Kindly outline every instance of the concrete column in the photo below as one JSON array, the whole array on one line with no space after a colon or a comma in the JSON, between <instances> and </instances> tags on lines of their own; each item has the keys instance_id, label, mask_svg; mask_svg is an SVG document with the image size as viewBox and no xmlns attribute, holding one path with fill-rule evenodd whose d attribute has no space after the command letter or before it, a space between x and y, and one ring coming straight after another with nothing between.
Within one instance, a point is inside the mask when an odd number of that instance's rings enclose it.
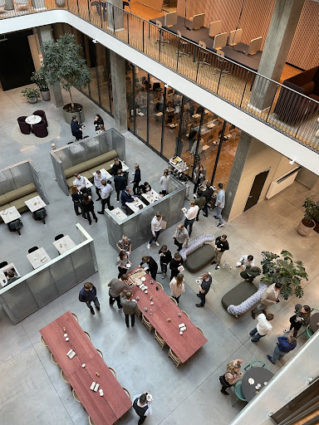
<instances>
[{"instance_id":1,"label":"concrete column","mask_svg":"<svg viewBox=\"0 0 319 425\"><path fill-rule=\"evenodd\" d=\"M266 40L259 67L258 73L271 79L279 82L282 72L296 29L302 9L305 0L276 0L276 2ZM252 107L263 110L271 106L276 90L276 85L271 83L264 79L257 77L254 84L250 103Z\"/></svg>"},{"instance_id":2,"label":"concrete column","mask_svg":"<svg viewBox=\"0 0 319 425\"><path fill-rule=\"evenodd\" d=\"M120 31L124 29L123 2L122 0L108 0L107 4L108 6L108 29L115 31ZM114 8L111 6L115 6Z\"/></svg>"},{"instance_id":3,"label":"concrete column","mask_svg":"<svg viewBox=\"0 0 319 425\"><path fill-rule=\"evenodd\" d=\"M125 61L122 57L111 51L110 52L110 58L111 72L112 82L113 104L113 111L115 123L115 128L120 131L123 132L127 130L127 117L126 94L126 65Z\"/></svg>"},{"instance_id":4,"label":"concrete column","mask_svg":"<svg viewBox=\"0 0 319 425\"><path fill-rule=\"evenodd\" d=\"M57 83L53 85L49 85L50 94L51 96L51 100L55 105L57 107L62 107L64 103L62 95L60 83ZM50 25L46 25L46 26L39 27L37 28L37 32L40 44L41 47L45 41L46 42L53 40L52 29Z\"/></svg>"},{"instance_id":5,"label":"concrete column","mask_svg":"<svg viewBox=\"0 0 319 425\"><path fill-rule=\"evenodd\" d=\"M254 139L248 134L242 131L240 138L237 149L234 161L229 179L227 184L226 193L226 199L225 206L223 210L223 215L227 220L231 216L231 212L237 192L239 184L243 171L248 154L252 139Z\"/></svg>"}]
</instances>

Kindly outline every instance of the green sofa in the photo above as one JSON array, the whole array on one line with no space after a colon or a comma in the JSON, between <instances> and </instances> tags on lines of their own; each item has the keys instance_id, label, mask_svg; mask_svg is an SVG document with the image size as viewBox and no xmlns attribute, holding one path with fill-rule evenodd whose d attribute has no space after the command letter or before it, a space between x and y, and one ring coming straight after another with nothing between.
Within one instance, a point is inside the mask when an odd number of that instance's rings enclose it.
<instances>
[{"instance_id":1,"label":"green sofa","mask_svg":"<svg viewBox=\"0 0 319 425\"><path fill-rule=\"evenodd\" d=\"M25 201L39 195L35 186L32 182L17 189L8 192L4 194L0 195L0 210L3 210L13 206L15 206L20 214L29 210L25 204Z\"/></svg>"},{"instance_id":2,"label":"green sofa","mask_svg":"<svg viewBox=\"0 0 319 425\"><path fill-rule=\"evenodd\" d=\"M111 150L111 151L95 157L86 161L80 163L64 170L65 179L69 188L73 185L74 175L79 173L91 181L93 180L93 173L98 169L104 169L109 172L110 170L115 158L119 156L115 150Z\"/></svg>"},{"instance_id":3,"label":"green sofa","mask_svg":"<svg viewBox=\"0 0 319 425\"><path fill-rule=\"evenodd\" d=\"M186 262L184 263L185 267L189 272L194 273L195 273L202 269L206 266L211 263L215 255L215 250L213 246L209 244L206 244L198 248L193 252L188 255L187 256Z\"/></svg>"}]
</instances>

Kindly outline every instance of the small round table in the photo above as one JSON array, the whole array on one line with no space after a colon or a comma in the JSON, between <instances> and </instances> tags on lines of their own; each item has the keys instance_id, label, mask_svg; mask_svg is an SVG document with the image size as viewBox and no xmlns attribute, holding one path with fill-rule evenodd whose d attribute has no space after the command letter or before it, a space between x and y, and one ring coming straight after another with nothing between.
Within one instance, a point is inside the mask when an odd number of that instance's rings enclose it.
<instances>
[{"instance_id":1,"label":"small round table","mask_svg":"<svg viewBox=\"0 0 319 425\"><path fill-rule=\"evenodd\" d=\"M310 329L315 333L319 328L319 313L315 313L310 316Z\"/></svg>"},{"instance_id":2,"label":"small round table","mask_svg":"<svg viewBox=\"0 0 319 425\"><path fill-rule=\"evenodd\" d=\"M25 120L26 123L32 126L32 125L40 123L42 119L41 116L37 115L32 115L28 116Z\"/></svg>"},{"instance_id":3,"label":"small round table","mask_svg":"<svg viewBox=\"0 0 319 425\"><path fill-rule=\"evenodd\" d=\"M262 390L265 385L265 381L267 384L273 376L273 373L264 367L252 367L246 371L242 379L242 392L248 402L252 400L255 395ZM252 385L248 382L249 378L251 378L255 381ZM259 384L262 386L258 389L255 389L257 384Z\"/></svg>"}]
</instances>

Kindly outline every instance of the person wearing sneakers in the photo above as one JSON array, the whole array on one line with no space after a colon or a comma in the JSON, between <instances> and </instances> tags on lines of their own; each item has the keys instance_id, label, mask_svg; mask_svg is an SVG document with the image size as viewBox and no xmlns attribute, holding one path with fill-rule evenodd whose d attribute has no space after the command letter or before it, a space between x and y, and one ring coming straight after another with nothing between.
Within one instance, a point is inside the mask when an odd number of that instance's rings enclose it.
<instances>
[{"instance_id":1,"label":"person wearing sneakers","mask_svg":"<svg viewBox=\"0 0 319 425\"><path fill-rule=\"evenodd\" d=\"M225 192L223 188L223 183L218 183L218 192L215 205L216 210L216 214L214 217L214 218L219 220L217 227L222 227L224 226L222 216L222 211L225 205Z\"/></svg>"},{"instance_id":2,"label":"person wearing sneakers","mask_svg":"<svg viewBox=\"0 0 319 425\"><path fill-rule=\"evenodd\" d=\"M280 336L279 338L278 336L278 341L272 356L268 355L267 356L268 360L272 363L274 364L289 352L296 348L297 344L297 341L295 337L291 336Z\"/></svg>"},{"instance_id":3,"label":"person wearing sneakers","mask_svg":"<svg viewBox=\"0 0 319 425\"><path fill-rule=\"evenodd\" d=\"M199 211L199 206L195 204L195 202L196 201L192 200L190 202L190 207L188 210L184 209L182 209L184 213L185 217L184 226L188 231L189 235L190 238L192 232L193 224L196 218ZM189 231L188 229L189 226Z\"/></svg>"},{"instance_id":4,"label":"person wearing sneakers","mask_svg":"<svg viewBox=\"0 0 319 425\"><path fill-rule=\"evenodd\" d=\"M227 235L223 234L224 235L218 236L215 240L215 256L212 263L210 264L216 264L215 270L216 268L216 270L220 269L220 264L223 253L227 250L229 250L229 244L227 240Z\"/></svg>"},{"instance_id":5,"label":"person wearing sneakers","mask_svg":"<svg viewBox=\"0 0 319 425\"><path fill-rule=\"evenodd\" d=\"M157 240L158 240L159 235L162 228L162 216L158 211L155 216L153 218L151 222L151 225L152 237L147 245L147 247L149 250L153 241L155 242L156 246L159 246L160 245Z\"/></svg>"},{"instance_id":6,"label":"person wearing sneakers","mask_svg":"<svg viewBox=\"0 0 319 425\"><path fill-rule=\"evenodd\" d=\"M91 313L94 316L95 312L91 304L93 302L97 311L100 311L100 305L99 301L97 297L97 291L94 285L90 282L86 282L83 287L80 291L79 296L79 301L81 302L85 302Z\"/></svg>"},{"instance_id":7,"label":"person wearing sneakers","mask_svg":"<svg viewBox=\"0 0 319 425\"><path fill-rule=\"evenodd\" d=\"M265 310L263 310L257 317L257 323L256 327L248 334L252 337L250 341L255 343L259 341L262 337L266 336L272 329L272 325L270 324L269 319L273 317L267 314Z\"/></svg>"}]
</instances>

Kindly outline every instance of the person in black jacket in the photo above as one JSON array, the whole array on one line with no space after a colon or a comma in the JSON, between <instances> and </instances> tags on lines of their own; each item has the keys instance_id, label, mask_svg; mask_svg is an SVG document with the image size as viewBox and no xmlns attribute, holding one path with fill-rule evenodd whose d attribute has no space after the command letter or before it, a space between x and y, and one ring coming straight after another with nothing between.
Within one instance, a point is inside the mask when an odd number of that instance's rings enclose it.
<instances>
[{"instance_id":1,"label":"person in black jacket","mask_svg":"<svg viewBox=\"0 0 319 425\"><path fill-rule=\"evenodd\" d=\"M133 181L132 180L133 186L133 192L136 196L138 188L138 187L141 180L141 172L138 164L135 164L135 171Z\"/></svg>"},{"instance_id":2,"label":"person in black jacket","mask_svg":"<svg viewBox=\"0 0 319 425\"><path fill-rule=\"evenodd\" d=\"M140 267L141 266L146 263L148 269L147 271L155 281L158 268L158 266L156 262L152 257L148 256L144 256L143 258L142 256L142 262L140 263Z\"/></svg>"},{"instance_id":3,"label":"person in black jacket","mask_svg":"<svg viewBox=\"0 0 319 425\"><path fill-rule=\"evenodd\" d=\"M120 158L115 158L110 173L114 176L118 175L118 171L121 170L122 170L122 164L120 160L118 159Z\"/></svg>"},{"instance_id":4,"label":"person in black jacket","mask_svg":"<svg viewBox=\"0 0 319 425\"><path fill-rule=\"evenodd\" d=\"M114 184L117 196L117 201L119 202L120 193L125 189L127 185L126 178L123 174L123 172L121 168L119 171L118 169L118 173L114 178Z\"/></svg>"},{"instance_id":5,"label":"person in black jacket","mask_svg":"<svg viewBox=\"0 0 319 425\"><path fill-rule=\"evenodd\" d=\"M229 244L227 240L227 235L223 234L224 235L218 236L215 240L215 256L213 262L210 264L216 264L215 270L220 269L220 264L223 253L227 250L229 250Z\"/></svg>"},{"instance_id":6,"label":"person in black jacket","mask_svg":"<svg viewBox=\"0 0 319 425\"><path fill-rule=\"evenodd\" d=\"M72 116L71 124L71 131L72 135L76 138L77 141L83 138L82 126L83 125L79 124L77 116Z\"/></svg>"},{"instance_id":7,"label":"person in black jacket","mask_svg":"<svg viewBox=\"0 0 319 425\"><path fill-rule=\"evenodd\" d=\"M76 186L72 186L70 190L70 192L74 206L74 209L75 213L78 217L81 213L84 218L84 213L82 209L82 204L83 194L81 191L80 192ZM80 213L79 211L80 208Z\"/></svg>"},{"instance_id":8,"label":"person in black jacket","mask_svg":"<svg viewBox=\"0 0 319 425\"><path fill-rule=\"evenodd\" d=\"M166 278L167 274L167 267L170 262L172 259L171 251L169 249L168 251L167 245L163 245L160 249L159 251L160 257L160 262L162 277L162 279Z\"/></svg>"},{"instance_id":9,"label":"person in black jacket","mask_svg":"<svg viewBox=\"0 0 319 425\"><path fill-rule=\"evenodd\" d=\"M203 191L198 191L198 196L204 196L206 200L206 202L202 210L203 210L203 216L206 217L208 216L208 204L211 199L214 192L214 190L212 186L209 187L208 187Z\"/></svg>"},{"instance_id":10,"label":"person in black jacket","mask_svg":"<svg viewBox=\"0 0 319 425\"><path fill-rule=\"evenodd\" d=\"M91 305L92 301L93 302L95 306L97 311L100 311L100 305L99 301L97 297L97 291L95 287L91 282L84 283L84 287L80 290L79 297L79 301L81 302L85 302L91 313L93 315L96 313Z\"/></svg>"},{"instance_id":11,"label":"person in black jacket","mask_svg":"<svg viewBox=\"0 0 319 425\"><path fill-rule=\"evenodd\" d=\"M104 129L104 122L102 118L99 114L98 115L97 113L94 121L95 131L98 131L102 129L103 127Z\"/></svg>"},{"instance_id":12,"label":"person in black jacket","mask_svg":"<svg viewBox=\"0 0 319 425\"><path fill-rule=\"evenodd\" d=\"M98 220L94 210L94 204L92 198L86 193L83 194L82 204L82 208L84 216L88 221L91 226L92 223L90 214L92 213L92 216L95 220L96 223Z\"/></svg>"},{"instance_id":13,"label":"person in black jacket","mask_svg":"<svg viewBox=\"0 0 319 425\"><path fill-rule=\"evenodd\" d=\"M170 281L179 274L182 270L183 269L178 269L182 267L183 265L183 260L181 256L177 251L174 255L173 259L170 262L170 266L171 272Z\"/></svg>"}]
</instances>

